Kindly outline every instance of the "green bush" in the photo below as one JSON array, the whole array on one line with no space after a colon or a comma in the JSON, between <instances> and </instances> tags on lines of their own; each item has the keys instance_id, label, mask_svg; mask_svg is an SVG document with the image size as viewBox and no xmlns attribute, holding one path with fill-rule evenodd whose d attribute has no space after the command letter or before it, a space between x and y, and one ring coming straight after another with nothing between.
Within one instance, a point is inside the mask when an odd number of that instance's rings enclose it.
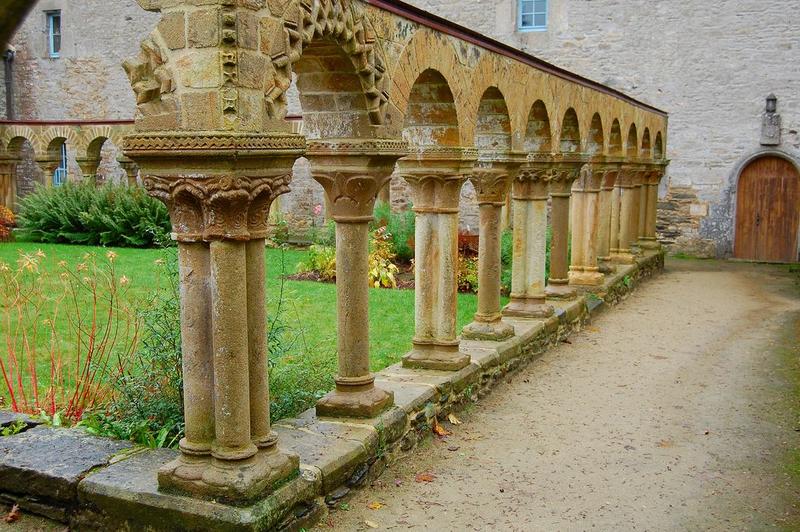
<instances>
[{"instance_id":1,"label":"green bush","mask_svg":"<svg viewBox=\"0 0 800 532\"><path fill-rule=\"evenodd\" d=\"M307 260L298 264L296 268L298 273L316 273L321 281L333 281L336 277L336 251L335 247L325 246L315 244L309 247Z\"/></svg>"},{"instance_id":2,"label":"green bush","mask_svg":"<svg viewBox=\"0 0 800 532\"><path fill-rule=\"evenodd\" d=\"M167 210L164 204L148 195L143 188L124 185L107 184L99 187L90 182L66 183L57 187L40 187L20 201L18 221L18 232L25 238L48 243L64 243L126 247L150 247L168 242L171 226Z\"/></svg>"},{"instance_id":3,"label":"green bush","mask_svg":"<svg viewBox=\"0 0 800 532\"><path fill-rule=\"evenodd\" d=\"M395 255L398 261L406 263L411 261L414 256L413 246L415 233L415 214L410 208L399 213L392 212L391 205L384 202L377 202L374 213L375 220L371 226L371 230L376 230L381 227L385 227L392 246L392 251Z\"/></svg>"}]
</instances>

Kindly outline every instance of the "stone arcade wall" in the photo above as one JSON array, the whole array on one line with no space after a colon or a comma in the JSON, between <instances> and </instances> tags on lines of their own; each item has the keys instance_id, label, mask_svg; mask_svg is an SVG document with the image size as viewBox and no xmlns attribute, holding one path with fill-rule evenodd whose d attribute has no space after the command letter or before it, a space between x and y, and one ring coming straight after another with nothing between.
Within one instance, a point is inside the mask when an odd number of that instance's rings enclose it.
<instances>
[{"instance_id":1,"label":"stone arcade wall","mask_svg":"<svg viewBox=\"0 0 800 532\"><path fill-rule=\"evenodd\" d=\"M729 176L738 162L759 147L761 116L767 94L774 93L779 97L778 110L783 118L783 149L800 162L800 66L798 59L797 29L800 25L800 11L795 0L766 0L654 2L650 0L551 0L548 31L517 32L517 0L407 0L414 5L526 51L565 68L618 89L669 112L670 163L659 220L660 237L677 250L706 254L730 254L732 230L727 202L732 190Z\"/></svg>"}]
</instances>

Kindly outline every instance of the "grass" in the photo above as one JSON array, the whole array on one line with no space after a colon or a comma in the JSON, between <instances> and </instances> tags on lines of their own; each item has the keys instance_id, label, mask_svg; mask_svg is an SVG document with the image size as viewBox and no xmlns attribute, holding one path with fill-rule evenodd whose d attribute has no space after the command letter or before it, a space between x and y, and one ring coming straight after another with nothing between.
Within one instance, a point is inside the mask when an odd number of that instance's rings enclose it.
<instances>
[{"instance_id":1,"label":"grass","mask_svg":"<svg viewBox=\"0 0 800 532\"><path fill-rule=\"evenodd\" d=\"M331 368L331 385L336 366L336 285L304 281L286 281L281 285L281 273L293 274L298 263L305 259L306 251L290 249L266 249L268 310L271 315L277 311L282 286L282 322L293 338L279 363L288 365L318 363ZM409 290L369 289L371 368L375 372L397 362L410 349L414 328L414 292ZM169 250L114 248L116 273L129 279L127 297L134 302L147 300L154 287L159 283L159 269L155 261L165 259L176 252ZM66 261L71 268L83 261L85 253L95 253L101 260L110 248L24 242L0 243L0 261L15 265L20 252L30 254L42 250L47 256L45 263L54 265L59 261ZM458 330L471 321L477 305L477 296L469 294L458 294ZM41 360L41 370L48 368L48 360ZM0 330L0 342L5 343L5 331ZM57 329L66 329L65 324L59 323ZM65 336L62 342L73 341Z\"/></svg>"}]
</instances>

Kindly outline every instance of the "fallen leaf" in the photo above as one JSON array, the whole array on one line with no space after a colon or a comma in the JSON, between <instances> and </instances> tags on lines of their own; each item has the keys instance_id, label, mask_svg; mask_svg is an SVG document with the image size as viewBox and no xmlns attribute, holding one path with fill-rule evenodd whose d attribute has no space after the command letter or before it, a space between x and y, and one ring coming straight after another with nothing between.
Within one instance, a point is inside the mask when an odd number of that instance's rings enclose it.
<instances>
[{"instance_id":1,"label":"fallen leaf","mask_svg":"<svg viewBox=\"0 0 800 532\"><path fill-rule=\"evenodd\" d=\"M458 446L449 446L448 449L448 451L454 451L452 452L458 451L460 447Z\"/></svg>"},{"instance_id":2,"label":"fallen leaf","mask_svg":"<svg viewBox=\"0 0 800 532\"><path fill-rule=\"evenodd\" d=\"M591 326L585 328L585 330L591 332L595 333L600 331L599 328Z\"/></svg>"},{"instance_id":3,"label":"fallen leaf","mask_svg":"<svg viewBox=\"0 0 800 532\"><path fill-rule=\"evenodd\" d=\"M11 523L15 522L19 520L21 516L18 505L14 504L11 510L2 520L7 523Z\"/></svg>"},{"instance_id":4,"label":"fallen leaf","mask_svg":"<svg viewBox=\"0 0 800 532\"><path fill-rule=\"evenodd\" d=\"M670 440L664 439L657 443L657 447L664 448L669 448L674 447L674 442Z\"/></svg>"},{"instance_id":5,"label":"fallen leaf","mask_svg":"<svg viewBox=\"0 0 800 532\"><path fill-rule=\"evenodd\" d=\"M380 526L376 523L368 520L365 520L364 523L367 527L374 529L378 529L379 527Z\"/></svg>"},{"instance_id":6,"label":"fallen leaf","mask_svg":"<svg viewBox=\"0 0 800 532\"><path fill-rule=\"evenodd\" d=\"M367 507L372 510L378 510L385 506L384 505L383 503L375 501L376 502L369 503Z\"/></svg>"},{"instance_id":7,"label":"fallen leaf","mask_svg":"<svg viewBox=\"0 0 800 532\"><path fill-rule=\"evenodd\" d=\"M448 418L449 422L454 425L459 425L463 423L452 413L449 413Z\"/></svg>"},{"instance_id":8,"label":"fallen leaf","mask_svg":"<svg viewBox=\"0 0 800 532\"><path fill-rule=\"evenodd\" d=\"M421 473L416 475L415 480L415 481L419 483L426 482L432 482L434 481L436 477L434 474L425 472L427 473Z\"/></svg>"},{"instance_id":9,"label":"fallen leaf","mask_svg":"<svg viewBox=\"0 0 800 532\"><path fill-rule=\"evenodd\" d=\"M400 487L403 483L401 479L395 479L395 483L396 487Z\"/></svg>"},{"instance_id":10,"label":"fallen leaf","mask_svg":"<svg viewBox=\"0 0 800 532\"><path fill-rule=\"evenodd\" d=\"M440 425L439 425L438 421L434 416L433 422L432 429L435 434L440 437L444 437L451 434L451 432L447 430Z\"/></svg>"}]
</instances>

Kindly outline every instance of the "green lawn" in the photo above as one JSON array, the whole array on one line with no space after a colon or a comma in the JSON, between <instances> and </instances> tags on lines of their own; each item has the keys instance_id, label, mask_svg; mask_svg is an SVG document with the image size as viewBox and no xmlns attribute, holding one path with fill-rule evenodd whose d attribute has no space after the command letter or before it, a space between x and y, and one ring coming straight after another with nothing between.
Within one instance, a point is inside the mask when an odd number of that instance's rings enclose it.
<instances>
[{"instance_id":1,"label":"green lawn","mask_svg":"<svg viewBox=\"0 0 800 532\"><path fill-rule=\"evenodd\" d=\"M336 298L335 285L301 281L284 281L280 320L284 330L282 337L286 347L278 364L287 366L282 371L292 371L289 367L315 364L327 368L329 375L335 371L336 349ZM407 290L370 289L370 337L372 369L377 371L400 360L401 356L409 350L414 328L414 292ZM117 255L114 262L118 278L125 275L129 282L126 298L140 306L159 283L160 272L156 260L174 260L175 250L112 249ZM15 267L20 252L31 255L40 250L48 257L42 260L42 267L54 268L58 261L65 261L71 268L84 261L85 253L94 253L100 259L104 258L109 248L15 242L0 244L0 261ZM267 273L268 312L273 316L279 307L281 287L281 272L294 273L296 265L307 255L304 251L294 250L267 249ZM477 302L476 296L460 294L459 298L458 319L459 328L471 321ZM5 345L8 325L0 322L0 345ZM62 337L61 344L66 356L74 339ZM36 360L41 376L49 367L49 360Z\"/></svg>"}]
</instances>

